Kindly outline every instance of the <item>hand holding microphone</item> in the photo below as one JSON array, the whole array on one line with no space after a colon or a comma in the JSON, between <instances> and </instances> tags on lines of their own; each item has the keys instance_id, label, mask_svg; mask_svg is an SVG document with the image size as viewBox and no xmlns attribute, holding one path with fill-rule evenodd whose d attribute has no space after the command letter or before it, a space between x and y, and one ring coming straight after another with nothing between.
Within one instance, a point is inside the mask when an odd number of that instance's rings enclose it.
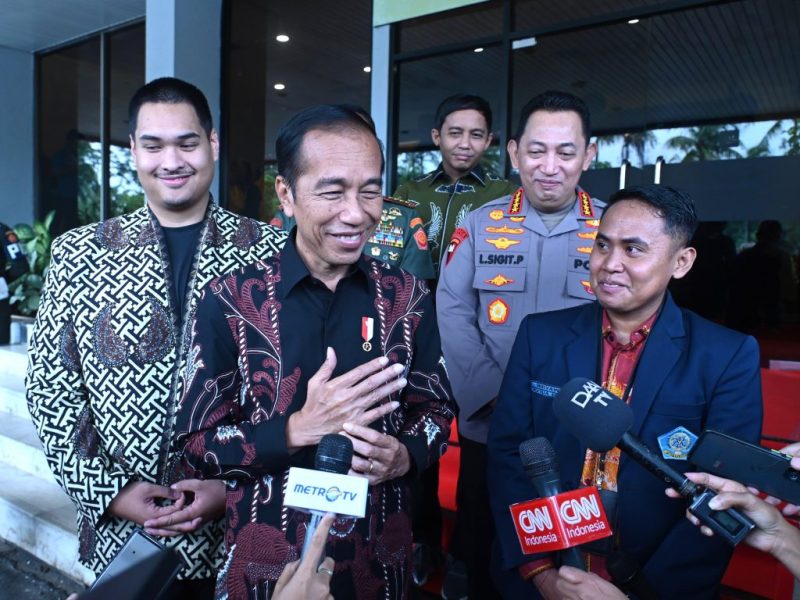
<instances>
[{"instance_id":1,"label":"hand holding microphone","mask_svg":"<svg viewBox=\"0 0 800 600\"><path fill-rule=\"evenodd\" d=\"M321 440L316 454L314 470L295 467L290 468L283 505L311 513L311 518L306 531L302 553L303 558L308 553L312 538L325 513L330 512L349 517L361 517L365 515L368 482L364 477L347 475L352 461L353 449L352 442L345 436L338 434L327 434Z\"/></svg>"},{"instance_id":2,"label":"hand holding microphone","mask_svg":"<svg viewBox=\"0 0 800 600\"><path fill-rule=\"evenodd\" d=\"M732 545L737 545L755 526L752 521L735 509L715 510L708 506L715 494L713 490L702 488L672 467L628 431L633 422L633 414L629 406L616 396L590 380L576 377L563 386L555 398L553 406L556 416L569 431L589 448L598 452L605 452L617 446L649 471L677 490L680 495L690 500L689 511L718 535Z\"/></svg>"},{"instance_id":3,"label":"hand holding microphone","mask_svg":"<svg viewBox=\"0 0 800 600\"><path fill-rule=\"evenodd\" d=\"M740 510L755 523L756 527L745 539L745 543L757 549L770 554L786 565L796 578L800 578L800 530L786 521L776 507L766 501L759 498L740 483L705 473L687 473L686 476L696 483L718 492L717 496L710 501L711 508L718 510L736 508ZM686 517L696 525L700 525L701 532L705 535L712 535L713 531L688 512ZM667 493L670 497L678 497L677 491L668 488Z\"/></svg>"}]
</instances>

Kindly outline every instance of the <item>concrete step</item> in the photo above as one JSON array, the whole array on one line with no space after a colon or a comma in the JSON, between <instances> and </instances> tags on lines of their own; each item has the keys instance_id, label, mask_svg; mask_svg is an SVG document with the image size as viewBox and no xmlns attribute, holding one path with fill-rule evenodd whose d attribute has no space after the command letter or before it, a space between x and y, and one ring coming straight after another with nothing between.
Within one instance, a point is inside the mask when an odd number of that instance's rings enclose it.
<instances>
[{"instance_id":1,"label":"concrete step","mask_svg":"<svg viewBox=\"0 0 800 600\"><path fill-rule=\"evenodd\" d=\"M9 375L15 378L20 384L24 385L24 379L27 367L27 347L22 344L16 344L14 345L6 345L0 346L0 378L4 375Z\"/></svg>"},{"instance_id":2,"label":"concrete step","mask_svg":"<svg viewBox=\"0 0 800 600\"><path fill-rule=\"evenodd\" d=\"M38 436L27 409L24 391L24 380L27 363L26 348L22 345L0 347L0 538L18 546L75 580L86 584L94 580L93 574L78 563L78 541L75 521L76 509L71 501L57 484L46 462Z\"/></svg>"},{"instance_id":3,"label":"concrete step","mask_svg":"<svg viewBox=\"0 0 800 600\"><path fill-rule=\"evenodd\" d=\"M48 466L34 425L29 416L19 416L8 413L0 414L0 457L0 461L11 464L17 469L48 482L54 482L53 476Z\"/></svg>"}]
</instances>

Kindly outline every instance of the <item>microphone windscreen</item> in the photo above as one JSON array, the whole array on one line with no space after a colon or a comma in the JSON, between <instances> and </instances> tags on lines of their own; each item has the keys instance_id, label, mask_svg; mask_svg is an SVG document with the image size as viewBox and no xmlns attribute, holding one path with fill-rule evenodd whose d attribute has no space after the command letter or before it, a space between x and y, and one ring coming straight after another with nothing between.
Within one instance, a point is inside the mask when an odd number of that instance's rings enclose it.
<instances>
[{"instance_id":1,"label":"microphone windscreen","mask_svg":"<svg viewBox=\"0 0 800 600\"><path fill-rule=\"evenodd\" d=\"M331 473L346 474L349 470L352 462L353 450L352 440L340 434L328 434L322 437L318 447L315 459L315 469Z\"/></svg>"},{"instance_id":2,"label":"microphone windscreen","mask_svg":"<svg viewBox=\"0 0 800 600\"><path fill-rule=\"evenodd\" d=\"M589 448L599 452L607 451L614 447L633 424L633 414L630 408L619 398L586 378L574 378L565 384L554 398L553 407L556 416L568 431Z\"/></svg>"},{"instance_id":3,"label":"microphone windscreen","mask_svg":"<svg viewBox=\"0 0 800 600\"><path fill-rule=\"evenodd\" d=\"M522 464L529 476L537 476L549 472L558 471L558 463L556 454L549 440L543 437L537 437L525 441L520 444L519 449L520 457Z\"/></svg>"}]
</instances>

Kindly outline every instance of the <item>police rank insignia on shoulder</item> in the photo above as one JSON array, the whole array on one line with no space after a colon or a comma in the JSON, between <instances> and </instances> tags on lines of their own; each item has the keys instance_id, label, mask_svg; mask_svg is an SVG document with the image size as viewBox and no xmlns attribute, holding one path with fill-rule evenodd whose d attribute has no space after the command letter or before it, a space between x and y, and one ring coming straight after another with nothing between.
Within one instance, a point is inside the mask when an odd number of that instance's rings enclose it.
<instances>
[{"instance_id":1,"label":"police rank insignia on shoulder","mask_svg":"<svg viewBox=\"0 0 800 600\"><path fill-rule=\"evenodd\" d=\"M698 438L699 437L681 425L674 429L658 437L659 447L662 453L663 458L677 460L687 460L688 455Z\"/></svg>"}]
</instances>

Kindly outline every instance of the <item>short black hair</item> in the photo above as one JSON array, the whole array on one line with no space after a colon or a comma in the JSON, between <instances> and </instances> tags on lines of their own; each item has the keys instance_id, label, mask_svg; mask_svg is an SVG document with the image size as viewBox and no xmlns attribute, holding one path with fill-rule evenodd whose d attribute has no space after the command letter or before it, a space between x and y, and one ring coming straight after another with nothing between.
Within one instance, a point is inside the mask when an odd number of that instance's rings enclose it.
<instances>
[{"instance_id":1,"label":"short black hair","mask_svg":"<svg viewBox=\"0 0 800 600\"><path fill-rule=\"evenodd\" d=\"M139 88L134 94L129 103L128 115L129 133L134 139L140 107L146 103L164 103L171 104L188 103L194 108L201 126L209 137L213 128L213 122L207 99L203 93L195 86L178 78L164 77L153 80Z\"/></svg>"},{"instance_id":2,"label":"short black hair","mask_svg":"<svg viewBox=\"0 0 800 600\"><path fill-rule=\"evenodd\" d=\"M551 90L542 93L531 99L522 109L518 126L514 139L518 142L524 134L530 116L536 111L557 112L576 112L581 120L583 134L588 146L591 133L591 121L589 108L583 100L576 96L567 92Z\"/></svg>"},{"instance_id":3,"label":"short black hair","mask_svg":"<svg viewBox=\"0 0 800 600\"><path fill-rule=\"evenodd\" d=\"M277 173L282 176L292 189L297 179L302 172L301 153L302 142L306 134L313 130L333 132L350 130L367 132L374 138L381 152L381 174L385 165L384 161L383 146L377 137L373 121L366 111L353 105L343 104L323 104L310 107L296 114L280 128L276 142Z\"/></svg>"},{"instance_id":4,"label":"short black hair","mask_svg":"<svg viewBox=\"0 0 800 600\"><path fill-rule=\"evenodd\" d=\"M671 187L657 184L647 184L622 189L614 193L608 200L606 210L607 211L615 204L622 201L636 201L641 202L653 208L664 221L664 228L666 232L674 240L676 247L686 246L692 239L697 229L698 221L694 203L688 195Z\"/></svg>"},{"instance_id":5,"label":"short black hair","mask_svg":"<svg viewBox=\"0 0 800 600\"><path fill-rule=\"evenodd\" d=\"M438 106L435 115L433 128L440 131L447 116L452 113L461 110L475 110L482 114L486 122L487 133L492 133L492 112L489 103L482 97L475 95L460 93L445 98Z\"/></svg>"}]
</instances>

